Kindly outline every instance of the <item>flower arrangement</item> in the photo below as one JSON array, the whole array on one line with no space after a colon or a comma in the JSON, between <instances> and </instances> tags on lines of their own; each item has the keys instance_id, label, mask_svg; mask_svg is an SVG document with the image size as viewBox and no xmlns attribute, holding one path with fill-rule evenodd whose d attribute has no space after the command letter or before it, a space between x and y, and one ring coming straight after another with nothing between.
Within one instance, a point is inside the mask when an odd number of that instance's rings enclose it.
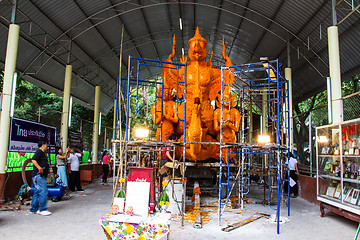
<instances>
[{"instance_id":1,"label":"flower arrangement","mask_svg":"<svg viewBox=\"0 0 360 240\"><path fill-rule=\"evenodd\" d=\"M119 180L121 187L119 191L117 193L113 200L113 204L110 210L111 213L115 214L120 212L124 212L125 194L124 190L123 189L123 184L125 181L125 179L124 178L120 178Z\"/></svg>"},{"instance_id":2,"label":"flower arrangement","mask_svg":"<svg viewBox=\"0 0 360 240\"><path fill-rule=\"evenodd\" d=\"M165 179L162 183L163 187L163 191L159 197L159 205L161 206L165 205L169 206L170 205L169 198L169 197L166 192L166 188L168 184L168 183Z\"/></svg>"},{"instance_id":3,"label":"flower arrangement","mask_svg":"<svg viewBox=\"0 0 360 240\"><path fill-rule=\"evenodd\" d=\"M125 198L125 193L123 189L123 184L125 181L125 179L124 178L120 178L119 181L121 185L121 189L119 191L117 195L118 198Z\"/></svg>"}]
</instances>

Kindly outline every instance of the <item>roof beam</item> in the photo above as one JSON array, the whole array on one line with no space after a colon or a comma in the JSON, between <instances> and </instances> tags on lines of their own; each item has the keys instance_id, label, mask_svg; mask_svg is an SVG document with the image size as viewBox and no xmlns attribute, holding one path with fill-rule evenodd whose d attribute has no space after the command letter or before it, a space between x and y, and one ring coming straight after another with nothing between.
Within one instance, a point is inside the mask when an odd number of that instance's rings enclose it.
<instances>
[{"instance_id":1,"label":"roof beam","mask_svg":"<svg viewBox=\"0 0 360 240\"><path fill-rule=\"evenodd\" d=\"M182 20L182 28L181 32L182 42L182 49L183 47L185 51L185 46L184 33L183 35L184 29L184 19L182 18L182 14L180 0L178 0L179 14L179 16Z\"/></svg>"},{"instance_id":2,"label":"roof beam","mask_svg":"<svg viewBox=\"0 0 360 240\"><path fill-rule=\"evenodd\" d=\"M50 22L60 30L63 32L65 32L56 24L42 11L31 1L33 0L29 0L29 1L34 7L37 11L38 11ZM90 59L92 59L91 56L90 56L86 54L86 50L85 52L81 47L77 45L77 48L78 46L80 50L84 52L87 56L89 56ZM104 69L102 70L110 76L110 78L112 78L110 74L105 70ZM68 37L70 40L71 38L66 35L64 36ZM99 67L101 68L100 65Z\"/></svg>"},{"instance_id":3,"label":"roof beam","mask_svg":"<svg viewBox=\"0 0 360 240\"><path fill-rule=\"evenodd\" d=\"M145 24L148 30L150 37L153 40L154 39L152 35L152 33L149 26L148 21L144 13L143 7L142 9L141 7L141 12L144 19ZM159 55L157 48L155 44L153 44L154 50L156 54L158 60L160 60ZM139 5L142 5L140 1L141 0L138 0Z\"/></svg>"},{"instance_id":4,"label":"roof beam","mask_svg":"<svg viewBox=\"0 0 360 240\"><path fill-rule=\"evenodd\" d=\"M316 10L308 20L303 25L292 37L289 41L289 42L293 42L295 40L295 36L297 36L307 27L309 22L313 20L317 15L317 14L328 2L327 0L323 0L323 2ZM280 57L286 50L287 52L287 46L285 46L280 52L277 56L276 59Z\"/></svg>"},{"instance_id":5,"label":"roof beam","mask_svg":"<svg viewBox=\"0 0 360 240\"><path fill-rule=\"evenodd\" d=\"M163 31L159 32L154 32L153 34L157 35L161 34L165 35L165 37L160 39L152 40L155 42L164 41L162 40L168 39L168 31ZM95 61L100 58L104 55L110 51L112 50L108 50L104 52L103 51L101 55L97 56L94 60ZM142 35L132 40L140 39L143 39L150 35L148 34L144 35ZM137 46L139 46L149 44L149 41L147 41ZM135 48L135 46L132 48L127 48L124 52L131 50ZM120 46L120 42L118 45L114 46L114 49L118 48ZM251 53L244 50L241 51L247 54L249 54ZM131 40L128 40L123 43L124 44L128 44L126 43L131 42ZM218 31L217 36L220 37L221 32ZM208 29L211 30L213 29Z\"/></svg>"},{"instance_id":6,"label":"roof beam","mask_svg":"<svg viewBox=\"0 0 360 240\"><path fill-rule=\"evenodd\" d=\"M237 28L237 30L232 42L230 46L229 57L232 50L238 34L239 34L239 32L241 28L243 22L245 18L245 15L247 11L247 9L249 5L250 0L247 0L246 5L245 3L245 8L242 9L244 9L242 17L240 18L240 22Z\"/></svg>"},{"instance_id":7,"label":"roof beam","mask_svg":"<svg viewBox=\"0 0 360 240\"><path fill-rule=\"evenodd\" d=\"M248 58L246 62L249 62L252 58L257 50L267 32L268 31L264 29L260 37L255 45L254 49L251 51L251 55ZM277 15L283 5L283 4L285 0L282 0L279 5L278 7L272 16L271 19L268 23L266 27L266 29L269 29L274 20L274 19Z\"/></svg>"},{"instance_id":8,"label":"roof beam","mask_svg":"<svg viewBox=\"0 0 360 240\"><path fill-rule=\"evenodd\" d=\"M194 18L193 23L193 28L191 29L196 30L197 25L196 22L196 8L197 0L194 0L193 9L193 20Z\"/></svg>"},{"instance_id":9,"label":"roof beam","mask_svg":"<svg viewBox=\"0 0 360 240\"><path fill-rule=\"evenodd\" d=\"M110 44L101 33L97 26L94 27L96 28L94 28L102 38L106 44L107 45L108 45L110 49L113 49ZM73 0L74 3L78 8L84 15L87 19L88 17L88 16L80 6L77 2L77 0ZM89 21L93 26L94 24L93 22L90 18ZM113 51L115 54L117 56L116 52L114 51ZM106 71L110 76L112 75ZM120 58L118 58L119 60L120 62Z\"/></svg>"},{"instance_id":10,"label":"roof beam","mask_svg":"<svg viewBox=\"0 0 360 240\"><path fill-rule=\"evenodd\" d=\"M169 6L168 4L165 5L166 11L166 13L169 24L169 29L172 31L174 31L173 27L175 26L172 24L171 14L170 13ZM168 3L169 0L166 0L166 3Z\"/></svg>"},{"instance_id":11,"label":"roof beam","mask_svg":"<svg viewBox=\"0 0 360 240\"><path fill-rule=\"evenodd\" d=\"M356 22L346 29L341 33L339 35L339 39L341 39L345 35L351 33L351 30L356 26L360 24L360 20L359 18ZM319 51L319 55L320 54L328 49L326 44L326 47L324 47ZM294 73L306 63L304 63L302 64L295 70L292 72ZM313 59L315 56L312 58Z\"/></svg>"},{"instance_id":12,"label":"roof beam","mask_svg":"<svg viewBox=\"0 0 360 240\"><path fill-rule=\"evenodd\" d=\"M222 10L224 0L221 0L220 3L219 7L218 12L217 18L216 25L214 33L214 39L215 37L212 48L212 51L213 53L216 43L218 40L216 37L217 33L217 29L219 28L219 22Z\"/></svg>"},{"instance_id":13,"label":"roof beam","mask_svg":"<svg viewBox=\"0 0 360 240\"><path fill-rule=\"evenodd\" d=\"M137 53L138 54L140 58L144 58L143 57L140 53L137 47L137 46L133 40L133 38L127 29L127 27L126 27L122 18L121 14L117 13L119 12L115 10L116 14L118 17L121 23L124 24L124 34L125 32L128 36L130 40L135 47L136 48L134 48ZM149 74L151 75L151 73L146 65L146 68ZM109 0L109 2L110 2L112 6L116 6L112 3L112 0ZM127 69L130 67L126 65L125 65Z\"/></svg>"}]
</instances>

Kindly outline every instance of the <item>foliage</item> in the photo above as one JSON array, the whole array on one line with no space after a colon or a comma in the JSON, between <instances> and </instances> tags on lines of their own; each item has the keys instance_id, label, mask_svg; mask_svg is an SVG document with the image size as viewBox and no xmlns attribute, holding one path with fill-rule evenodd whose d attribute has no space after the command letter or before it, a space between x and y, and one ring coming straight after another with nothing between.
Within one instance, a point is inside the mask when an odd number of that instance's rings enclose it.
<instances>
[{"instance_id":1,"label":"foliage","mask_svg":"<svg viewBox=\"0 0 360 240\"><path fill-rule=\"evenodd\" d=\"M59 134L61 128L62 104L62 98L54 93L49 92L22 79L20 74L18 74L15 103L14 117L43 123L44 124L56 127L58 132L58 142L60 138ZM81 128L83 131L83 141L85 150L91 150L92 140L92 124L88 123L85 129L85 121L93 122L93 118L94 114L92 110L73 102L71 124L70 130L80 132ZM113 116L112 110L107 116L102 116L102 126L112 126ZM3 80L3 71L0 71L0 78L1 90L2 92Z\"/></svg>"},{"instance_id":2,"label":"foliage","mask_svg":"<svg viewBox=\"0 0 360 240\"><path fill-rule=\"evenodd\" d=\"M132 97L131 99L130 110L131 108L130 116L136 115L131 119L130 125L130 129L134 129L138 126L145 126L150 129L150 133L151 133L153 138L155 138L156 128L155 124L153 124L151 112L151 108L155 102L156 94L156 88L154 87L149 87L141 88L139 87L138 95L138 99L136 102L136 97ZM135 96L137 93L136 94L136 89L132 89L131 95Z\"/></svg>"},{"instance_id":3,"label":"foliage","mask_svg":"<svg viewBox=\"0 0 360 240\"><path fill-rule=\"evenodd\" d=\"M328 124L327 94L327 90L322 92L295 105L294 106L294 125L294 141L296 145L299 154L300 156L304 155L303 150L308 146L306 145L309 140L309 116L311 112L312 136L316 135L314 127ZM354 77L342 82L342 95L343 97L359 91L360 85L360 74ZM358 110L359 106L354 105L354 106L348 105L344 110L344 116L347 112L354 113Z\"/></svg>"}]
</instances>

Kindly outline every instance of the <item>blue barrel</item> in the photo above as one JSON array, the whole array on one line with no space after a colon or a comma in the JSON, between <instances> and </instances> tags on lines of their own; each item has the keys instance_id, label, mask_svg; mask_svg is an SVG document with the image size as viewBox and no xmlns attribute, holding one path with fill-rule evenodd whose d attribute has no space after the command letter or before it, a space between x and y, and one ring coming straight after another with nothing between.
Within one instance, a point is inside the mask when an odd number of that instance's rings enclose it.
<instances>
[{"instance_id":1,"label":"blue barrel","mask_svg":"<svg viewBox=\"0 0 360 240\"><path fill-rule=\"evenodd\" d=\"M61 185L52 186L48 185L48 196L56 198L60 200L64 195L64 191L65 191L64 187ZM31 195L33 195L34 191L34 185L32 185L31 190Z\"/></svg>"},{"instance_id":2,"label":"blue barrel","mask_svg":"<svg viewBox=\"0 0 360 240\"><path fill-rule=\"evenodd\" d=\"M54 197L60 199L64 196L64 187L62 185L58 185L54 187L49 187L48 185L48 196Z\"/></svg>"}]
</instances>

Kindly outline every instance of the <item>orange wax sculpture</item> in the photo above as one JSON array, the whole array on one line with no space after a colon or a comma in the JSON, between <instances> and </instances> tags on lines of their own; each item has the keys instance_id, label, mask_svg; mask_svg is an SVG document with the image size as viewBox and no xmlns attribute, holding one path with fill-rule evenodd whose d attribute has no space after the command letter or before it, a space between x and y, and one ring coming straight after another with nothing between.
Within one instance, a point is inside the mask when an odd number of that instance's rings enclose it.
<instances>
[{"instance_id":1,"label":"orange wax sculpture","mask_svg":"<svg viewBox=\"0 0 360 240\"><path fill-rule=\"evenodd\" d=\"M162 141L168 140L170 135L174 133L174 124L178 123L178 119L176 115L176 103L171 100L174 96L169 87L165 87L162 94L162 88L160 85L156 93L157 97L162 97L163 93L163 101L158 101L152 106L151 111L153 121L158 127L156 134L157 141L160 141L160 137L161 129L162 127ZM156 115L154 114L156 110Z\"/></svg>"},{"instance_id":2,"label":"orange wax sculpture","mask_svg":"<svg viewBox=\"0 0 360 240\"><path fill-rule=\"evenodd\" d=\"M207 55L206 47L207 42L200 34L198 26L197 28L194 37L189 40L189 49L188 54L190 61L183 55L180 62L186 66L186 142L218 142L220 134L220 122L219 109L215 110L209 102L218 98L221 87L221 70L211 64L212 52L209 62L205 62ZM184 82L185 71L185 67L180 68L179 73L169 64L165 64L163 71L164 86L163 101L163 105L160 100L153 105L151 111L154 123L158 126L157 135L158 142L160 138L160 133L159 129L162 119L162 141L166 141L172 133L178 134L178 142L184 142L184 122L179 120L184 120L184 103L178 106L178 119L176 115L176 103L172 100L176 91L179 99L185 99L185 87L183 83L177 83L177 77L179 82ZM212 144L186 144L186 159L196 161L200 161L212 158L219 159L219 146ZM223 142L236 142L235 132L239 130L240 114L233 106L230 111L230 121L223 125ZM224 102L226 97L229 98L229 88L226 84L232 85L235 77L227 71L223 71L223 89ZM231 66L233 65L229 57L225 55L225 45L223 40L222 56L225 61L225 66ZM172 52L166 61L171 63L175 55L175 35L173 41ZM179 146L176 150L176 157L180 158L184 150ZM163 117L160 112L155 113L155 104L157 112L163 107ZM163 90L157 89L157 95L161 96ZM229 117L225 115L226 110L223 116L224 120ZM223 109L226 108L224 104ZM229 103L227 107L229 110Z\"/></svg>"}]
</instances>

